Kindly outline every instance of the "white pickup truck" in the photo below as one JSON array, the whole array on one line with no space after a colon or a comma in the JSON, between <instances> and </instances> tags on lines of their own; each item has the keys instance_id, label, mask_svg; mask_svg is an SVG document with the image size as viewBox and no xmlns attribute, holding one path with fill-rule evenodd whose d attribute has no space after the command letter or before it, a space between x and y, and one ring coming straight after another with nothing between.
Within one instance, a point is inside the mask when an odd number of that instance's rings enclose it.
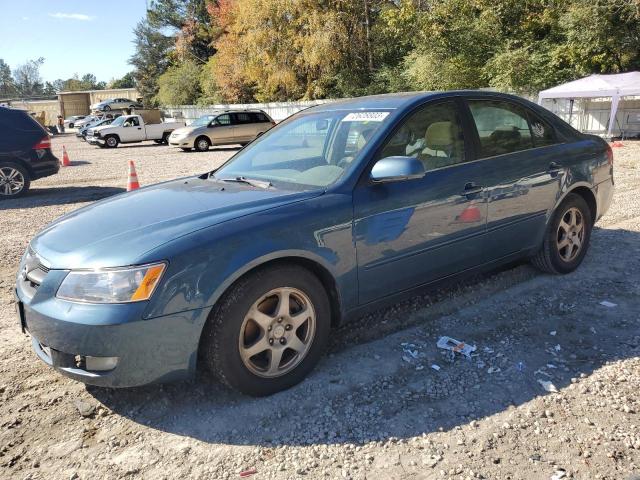
<instances>
[{"instance_id":1,"label":"white pickup truck","mask_svg":"<svg viewBox=\"0 0 640 480\"><path fill-rule=\"evenodd\" d=\"M113 148L117 147L121 143L132 143L141 142L147 140L152 140L158 143L167 143L168 137L174 129L184 127L186 123L177 121L157 123L145 123L144 118L140 115L125 115L117 118L109 125L92 128L88 130L86 139L88 143L102 147Z\"/></svg>"}]
</instances>

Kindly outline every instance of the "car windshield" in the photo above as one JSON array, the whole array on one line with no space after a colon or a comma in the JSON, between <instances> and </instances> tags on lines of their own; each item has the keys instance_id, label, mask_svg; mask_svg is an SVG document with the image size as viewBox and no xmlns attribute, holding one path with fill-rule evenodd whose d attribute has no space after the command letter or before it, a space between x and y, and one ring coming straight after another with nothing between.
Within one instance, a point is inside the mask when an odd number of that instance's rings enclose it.
<instances>
[{"instance_id":1,"label":"car windshield","mask_svg":"<svg viewBox=\"0 0 640 480\"><path fill-rule=\"evenodd\" d=\"M122 116L117 118L110 124L113 126L120 126L124 123L125 119L126 118Z\"/></svg>"},{"instance_id":2,"label":"car windshield","mask_svg":"<svg viewBox=\"0 0 640 480\"><path fill-rule=\"evenodd\" d=\"M363 148L388 116L390 111L336 111L300 114L271 130L239 152L214 173L212 178L221 180L240 179L252 179L270 183L277 187L280 184L298 189L305 189L317 187L326 187L335 182L356 164L355 160Z\"/></svg>"},{"instance_id":3,"label":"car windshield","mask_svg":"<svg viewBox=\"0 0 640 480\"><path fill-rule=\"evenodd\" d=\"M205 126L209 124L215 117L214 115L207 115L200 117L190 124L190 126Z\"/></svg>"}]
</instances>

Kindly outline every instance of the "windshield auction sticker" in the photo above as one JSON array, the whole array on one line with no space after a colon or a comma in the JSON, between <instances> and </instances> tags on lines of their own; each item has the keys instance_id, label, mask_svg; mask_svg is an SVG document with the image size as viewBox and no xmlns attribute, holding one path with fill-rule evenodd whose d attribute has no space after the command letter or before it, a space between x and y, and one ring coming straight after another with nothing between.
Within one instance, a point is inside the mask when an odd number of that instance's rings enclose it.
<instances>
[{"instance_id":1,"label":"windshield auction sticker","mask_svg":"<svg viewBox=\"0 0 640 480\"><path fill-rule=\"evenodd\" d=\"M353 112L344 117L343 122L355 121L373 121L380 122L384 120L389 114L389 112L379 111L367 111L363 112Z\"/></svg>"}]
</instances>

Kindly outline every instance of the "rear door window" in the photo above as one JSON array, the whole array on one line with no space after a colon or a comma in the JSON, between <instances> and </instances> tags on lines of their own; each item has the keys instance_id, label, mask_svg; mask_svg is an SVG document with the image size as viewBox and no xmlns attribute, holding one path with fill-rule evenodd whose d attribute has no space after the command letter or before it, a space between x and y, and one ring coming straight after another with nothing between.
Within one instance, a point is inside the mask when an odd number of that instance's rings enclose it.
<instances>
[{"instance_id":1,"label":"rear door window","mask_svg":"<svg viewBox=\"0 0 640 480\"><path fill-rule=\"evenodd\" d=\"M252 123L250 115L247 113L236 113L235 115L238 123L241 124L245 124Z\"/></svg>"},{"instance_id":2,"label":"rear door window","mask_svg":"<svg viewBox=\"0 0 640 480\"><path fill-rule=\"evenodd\" d=\"M489 100L469 100L468 104L476 127L479 138L482 158L500 155L531 149L534 145L526 110L516 105L508 102Z\"/></svg>"},{"instance_id":3,"label":"rear door window","mask_svg":"<svg viewBox=\"0 0 640 480\"><path fill-rule=\"evenodd\" d=\"M541 119L529 110L528 114L534 147L540 147L553 145L558 143L555 132L549 124Z\"/></svg>"}]
</instances>

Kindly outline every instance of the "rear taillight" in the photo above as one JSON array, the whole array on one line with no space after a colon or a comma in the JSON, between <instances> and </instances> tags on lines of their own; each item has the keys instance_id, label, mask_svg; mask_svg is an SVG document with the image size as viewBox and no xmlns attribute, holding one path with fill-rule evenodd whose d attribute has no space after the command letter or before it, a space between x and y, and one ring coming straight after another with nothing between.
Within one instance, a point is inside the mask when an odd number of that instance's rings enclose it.
<instances>
[{"instance_id":1,"label":"rear taillight","mask_svg":"<svg viewBox=\"0 0 640 480\"><path fill-rule=\"evenodd\" d=\"M271 121L271 125L274 126L276 125L276 122L275 121Z\"/></svg>"},{"instance_id":2,"label":"rear taillight","mask_svg":"<svg viewBox=\"0 0 640 480\"><path fill-rule=\"evenodd\" d=\"M49 136L44 136L39 142L34 145L33 149L50 149L51 147L51 140Z\"/></svg>"},{"instance_id":3,"label":"rear taillight","mask_svg":"<svg viewBox=\"0 0 640 480\"><path fill-rule=\"evenodd\" d=\"M610 145L607 145L606 156L607 154L607 161L610 166L613 166L613 162L614 158L613 151Z\"/></svg>"}]
</instances>

